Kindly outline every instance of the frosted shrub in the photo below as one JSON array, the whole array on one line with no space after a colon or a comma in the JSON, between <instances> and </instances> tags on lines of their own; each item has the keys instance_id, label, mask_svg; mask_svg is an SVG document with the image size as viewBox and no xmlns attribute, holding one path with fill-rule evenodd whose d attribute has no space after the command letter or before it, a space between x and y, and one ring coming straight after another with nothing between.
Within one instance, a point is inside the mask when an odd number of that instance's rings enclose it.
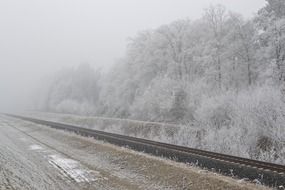
<instances>
[{"instance_id":1,"label":"frosted shrub","mask_svg":"<svg viewBox=\"0 0 285 190\"><path fill-rule=\"evenodd\" d=\"M167 115L168 115L173 103L174 98L173 93L177 85L175 81L168 78L163 78L157 77L159 78L154 79L151 84L149 88L140 96L137 98L131 108L132 118L146 120L148 119L152 121L163 121Z\"/></svg>"},{"instance_id":2,"label":"frosted shrub","mask_svg":"<svg viewBox=\"0 0 285 190\"><path fill-rule=\"evenodd\" d=\"M270 161L281 160L285 161L284 153L282 156L281 150L285 143L285 104L282 98L283 96L278 88L266 86L255 90L250 94L245 94L239 98L240 103L242 106L241 102L247 102L239 110L247 111L250 122L251 126L248 126L249 130L251 130L256 139L255 146L255 155L251 155L255 158L262 159L261 155L271 151L275 152L275 156Z\"/></svg>"},{"instance_id":3,"label":"frosted shrub","mask_svg":"<svg viewBox=\"0 0 285 190\"><path fill-rule=\"evenodd\" d=\"M232 94L225 94L227 95L223 95L211 97L205 97L201 100L201 104L197 110L195 116L196 116L196 120L198 120L202 126L200 127L213 128L214 131L223 127L228 127L230 126L233 113L232 100L229 99L233 96L230 95Z\"/></svg>"},{"instance_id":4,"label":"frosted shrub","mask_svg":"<svg viewBox=\"0 0 285 190\"><path fill-rule=\"evenodd\" d=\"M205 149L247 157L275 162L284 162L285 158L284 151L281 154L285 141L285 104L282 100L282 95L278 88L267 86L241 92L237 95L231 92L221 95L202 99L200 108L196 111L195 118L199 127L203 128L207 131L202 143Z\"/></svg>"}]
</instances>

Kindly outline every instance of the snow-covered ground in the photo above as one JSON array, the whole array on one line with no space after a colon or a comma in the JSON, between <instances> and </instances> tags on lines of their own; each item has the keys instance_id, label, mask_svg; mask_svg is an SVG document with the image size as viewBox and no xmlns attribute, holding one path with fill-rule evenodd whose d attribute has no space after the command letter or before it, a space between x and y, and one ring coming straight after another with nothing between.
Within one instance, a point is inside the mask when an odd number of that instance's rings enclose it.
<instances>
[{"instance_id":1,"label":"snow-covered ground","mask_svg":"<svg viewBox=\"0 0 285 190\"><path fill-rule=\"evenodd\" d=\"M19 127L19 123L9 119L1 117L0 120L0 189L26 189L24 190L40 189L44 190L51 189L71 189L80 189L80 184L74 182L80 176L72 176L67 174L66 176L62 175L60 169L56 169L48 162L53 161L48 156L53 154L58 156L65 157L64 155L44 145L38 145L39 142L36 141L31 137L21 132L13 126ZM70 170L69 173L73 173Z\"/></svg>"},{"instance_id":2,"label":"snow-covered ground","mask_svg":"<svg viewBox=\"0 0 285 190\"><path fill-rule=\"evenodd\" d=\"M114 189L118 190L123 189L196 189L266 189L265 187L235 180L231 178L222 176L183 164L150 156L123 148L118 147L71 133L53 129L43 126L4 116L0 116L0 189L71 189Z\"/></svg>"}]
</instances>

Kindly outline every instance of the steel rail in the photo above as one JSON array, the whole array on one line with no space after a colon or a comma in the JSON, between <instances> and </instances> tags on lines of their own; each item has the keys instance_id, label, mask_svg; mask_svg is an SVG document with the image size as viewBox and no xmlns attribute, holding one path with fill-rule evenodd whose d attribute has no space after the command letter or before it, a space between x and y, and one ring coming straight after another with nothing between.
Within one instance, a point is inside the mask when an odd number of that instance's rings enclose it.
<instances>
[{"instance_id":1,"label":"steel rail","mask_svg":"<svg viewBox=\"0 0 285 190\"><path fill-rule=\"evenodd\" d=\"M110 133L102 131L90 129L69 124L50 121L33 118L9 114L5 115L24 120L43 125L49 126L53 128L71 131L86 136L90 136L100 140L106 141L110 143L122 146L126 146L137 151L141 151L155 155L161 156L181 162L188 163L193 163L201 167L206 168L209 170L214 170L226 175L230 175L234 177L243 178L247 178L250 180L258 180L263 184L274 187L285 186L285 166L272 163L265 162L229 155L181 146L159 142L149 140L145 139Z\"/></svg>"}]
</instances>

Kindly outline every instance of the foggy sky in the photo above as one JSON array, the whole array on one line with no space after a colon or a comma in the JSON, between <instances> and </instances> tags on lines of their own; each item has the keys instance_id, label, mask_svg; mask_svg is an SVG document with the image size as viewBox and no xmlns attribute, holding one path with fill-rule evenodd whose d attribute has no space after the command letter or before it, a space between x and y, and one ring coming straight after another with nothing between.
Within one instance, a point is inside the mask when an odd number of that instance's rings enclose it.
<instances>
[{"instance_id":1,"label":"foggy sky","mask_svg":"<svg viewBox=\"0 0 285 190\"><path fill-rule=\"evenodd\" d=\"M228 9L240 13L246 17L252 17L257 10L265 5L265 0L99 0L5 0L0 0L0 111L10 110L15 107L21 107L27 103L27 98L31 89L40 78L61 68L67 66L75 66L83 62L87 62L97 67L103 67L110 66L118 58L124 55L126 43L126 39L135 35L138 31L155 28L178 19L188 18L194 20L201 17L205 8L212 4L222 4Z\"/></svg>"}]
</instances>

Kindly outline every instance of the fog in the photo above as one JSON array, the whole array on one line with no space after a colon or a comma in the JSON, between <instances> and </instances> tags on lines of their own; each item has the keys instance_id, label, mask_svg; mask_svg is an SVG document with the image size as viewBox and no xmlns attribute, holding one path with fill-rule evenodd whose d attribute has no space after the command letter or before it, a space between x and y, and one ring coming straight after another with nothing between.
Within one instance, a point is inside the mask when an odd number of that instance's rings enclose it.
<instances>
[{"instance_id":1,"label":"fog","mask_svg":"<svg viewBox=\"0 0 285 190\"><path fill-rule=\"evenodd\" d=\"M94 0L51 0L47 1L29 0L2 0L0 3L0 111L8 111L18 108L24 108L29 102L31 90L33 89L39 80L49 74L58 70L63 67L73 67L83 62L87 62L94 67L101 67L107 70L114 62L114 61L124 55L126 44L129 37L135 36L138 31L154 28L178 19L188 18L192 20L197 19L201 17L205 8L211 4L222 4L229 10L240 13L246 17L252 17L257 10L266 4L264 0L198 0L181 0L177 1L171 0L146 0L142 1L134 0L119 0L121 1L109 0L100 1Z\"/></svg>"}]
</instances>

